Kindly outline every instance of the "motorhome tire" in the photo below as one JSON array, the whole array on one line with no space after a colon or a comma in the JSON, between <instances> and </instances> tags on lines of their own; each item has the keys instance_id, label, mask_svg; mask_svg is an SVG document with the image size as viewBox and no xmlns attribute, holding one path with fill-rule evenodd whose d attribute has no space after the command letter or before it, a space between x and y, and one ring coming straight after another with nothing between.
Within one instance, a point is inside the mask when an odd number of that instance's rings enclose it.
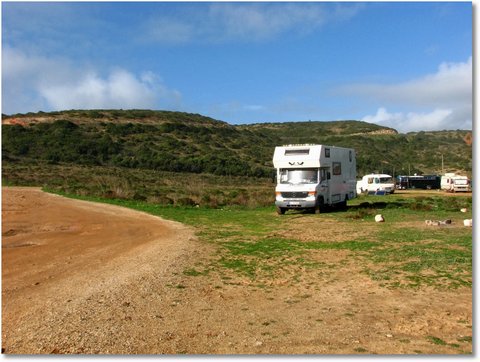
<instances>
[{"instance_id":1,"label":"motorhome tire","mask_svg":"<svg viewBox=\"0 0 480 362\"><path fill-rule=\"evenodd\" d=\"M278 207L276 209L278 214L281 215L285 214L286 210L286 208Z\"/></svg>"},{"instance_id":2,"label":"motorhome tire","mask_svg":"<svg viewBox=\"0 0 480 362\"><path fill-rule=\"evenodd\" d=\"M319 197L321 198L317 199L316 205L314 209L315 214L319 214L323 212L324 212L325 208L324 201L323 197Z\"/></svg>"}]
</instances>

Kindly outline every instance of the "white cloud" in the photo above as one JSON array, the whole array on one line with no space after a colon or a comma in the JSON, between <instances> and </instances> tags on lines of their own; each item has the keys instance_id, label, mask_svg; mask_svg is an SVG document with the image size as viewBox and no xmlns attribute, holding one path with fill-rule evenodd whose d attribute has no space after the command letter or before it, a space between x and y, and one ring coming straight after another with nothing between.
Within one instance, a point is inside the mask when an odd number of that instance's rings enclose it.
<instances>
[{"instance_id":1,"label":"white cloud","mask_svg":"<svg viewBox=\"0 0 480 362\"><path fill-rule=\"evenodd\" d=\"M468 129L472 129L472 57L465 62L457 63L441 63L436 73L427 75L422 77L398 84L356 84L342 87L342 92L361 97L380 104L376 114L365 116L363 120L386 125L393 127L403 132L417 130ZM385 104L392 108L406 110L398 113L388 113L385 108Z\"/></svg>"},{"instance_id":2,"label":"white cloud","mask_svg":"<svg viewBox=\"0 0 480 362\"><path fill-rule=\"evenodd\" d=\"M213 3L201 8L196 7L185 10L182 16L173 17L169 15L155 14L146 23L146 39L166 43L183 43L192 41L213 42L242 41L266 41L286 33L293 34L307 34L319 28L328 22L345 21L356 15L361 6L355 5L333 5L313 3L304 3L300 4L288 3Z\"/></svg>"},{"instance_id":3,"label":"white cloud","mask_svg":"<svg viewBox=\"0 0 480 362\"><path fill-rule=\"evenodd\" d=\"M445 129L451 129L453 110L449 109L436 109L428 113L421 113L411 112L405 113L401 112L389 113L385 108L380 107L375 115L368 115L362 118L362 121L378 124L396 129L401 132L438 130ZM468 122L466 121L462 124L457 123L458 129L464 129L468 128Z\"/></svg>"},{"instance_id":4,"label":"white cloud","mask_svg":"<svg viewBox=\"0 0 480 362\"><path fill-rule=\"evenodd\" d=\"M27 54L11 47L4 47L2 51L2 113L10 114L14 113L43 110L49 109L45 99L41 97L38 91L41 84L49 83L59 83L68 76L71 65L63 59L51 59L42 56Z\"/></svg>"},{"instance_id":5,"label":"white cloud","mask_svg":"<svg viewBox=\"0 0 480 362\"><path fill-rule=\"evenodd\" d=\"M429 105L446 104L461 104L467 102L471 103L472 91L472 57L465 63L442 63L439 67L436 73L396 85L368 85L364 90L372 95L391 102L405 102L422 105L429 104Z\"/></svg>"},{"instance_id":6,"label":"white cloud","mask_svg":"<svg viewBox=\"0 0 480 362\"><path fill-rule=\"evenodd\" d=\"M296 30L300 32L308 32L324 24L326 20L326 13L322 7L311 5L281 4L276 6L256 4L222 4L219 3L211 5L209 14L210 18L216 22L217 29L216 36L220 38L229 39L256 40L262 40L269 39L290 30Z\"/></svg>"},{"instance_id":7,"label":"white cloud","mask_svg":"<svg viewBox=\"0 0 480 362\"><path fill-rule=\"evenodd\" d=\"M3 89L2 100L2 112L8 114L42 110L46 111L72 109L117 108L157 108L161 105L176 106L181 100L181 95L178 91L167 88L158 76L151 72L147 72L138 76L124 69L114 69L106 76L100 76L97 71L75 67L70 61L63 59L54 59L38 56L32 56L12 48L5 48L2 58Z\"/></svg>"},{"instance_id":8,"label":"white cloud","mask_svg":"<svg viewBox=\"0 0 480 362\"><path fill-rule=\"evenodd\" d=\"M162 43L170 43L174 44L185 43L195 36L196 31L192 24L180 20L170 19L162 17L156 17L147 22L147 40Z\"/></svg>"},{"instance_id":9,"label":"white cloud","mask_svg":"<svg viewBox=\"0 0 480 362\"><path fill-rule=\"evenodd\" d=\"M93 73L89 73L74 81L67 82L64 84L47 84L39 87L39 92L53 109L112 108L148 108L155 105L155 90L147 83L143 82L132 74L124 70L115 70L108 77L104 79Z\"/></svg>"}]
</instances>

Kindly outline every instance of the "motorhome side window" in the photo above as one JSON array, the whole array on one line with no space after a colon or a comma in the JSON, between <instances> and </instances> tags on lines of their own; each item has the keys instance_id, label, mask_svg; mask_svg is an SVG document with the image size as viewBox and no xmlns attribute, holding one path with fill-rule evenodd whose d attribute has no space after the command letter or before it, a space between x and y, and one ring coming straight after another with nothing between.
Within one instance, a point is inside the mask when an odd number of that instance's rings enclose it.
<instances>
[{"instance_id":1,"label":"motorhome side window","mask_svg":"<svg viewBox=\"0 0 480 362\"><path fill-rule=\"evenodd\" d=\"M341 175L341 163L339 162L334 162L333 161L332 166L333 175Z\"/></svg>"},{"instance_id":2,"label":"motorhome side window","mask_svg":"<svg viewBox=\"0 0 480 362\"><path fill-rule=\"evenodd\" d=\"M325 148L325 156L326 158L330 158L330 148Z\"/></svg>"}]
</instances>

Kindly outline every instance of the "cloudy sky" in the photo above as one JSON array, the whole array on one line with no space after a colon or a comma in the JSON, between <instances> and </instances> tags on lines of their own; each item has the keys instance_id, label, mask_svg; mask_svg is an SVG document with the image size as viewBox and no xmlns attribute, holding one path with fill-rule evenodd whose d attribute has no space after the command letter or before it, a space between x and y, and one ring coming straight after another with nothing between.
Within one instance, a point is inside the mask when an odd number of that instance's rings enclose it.
<instances>
[{"instance_id":1,"label":"cloudy sky","mask_svg":"<svg viewBox=\"0 0 480 362\"><path fill-rule=\"evenodd\" d=\"M2 2L2 113L6 114L73 109L160 109L198 113L234 124L316 120L360 120L392 127L402 132L422 130L472 129L472 4L468 2L387 2L310 2L254 3L248 2L170 3Z\"/></svg>"}]
</instances>

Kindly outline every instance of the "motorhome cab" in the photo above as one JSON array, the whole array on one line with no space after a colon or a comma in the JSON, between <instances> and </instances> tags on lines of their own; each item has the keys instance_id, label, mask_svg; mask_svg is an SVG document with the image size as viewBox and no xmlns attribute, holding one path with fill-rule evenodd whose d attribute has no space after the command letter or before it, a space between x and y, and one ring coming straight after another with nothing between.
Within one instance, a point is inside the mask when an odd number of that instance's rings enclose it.
<instances>
[{"instance_id":1,"label":"motorhome cab","mask_svg":"<svg viewBox=\"0 0 480 362\"><path fill-rule=\"evenodd\" d=\"M290 209L310 209L316 213L324 212L325 206L337 204L346 207L347 201L356 197L356 161L355 150L346 148L322 145L288 145L276 147L274 152L273 163L277 173L276 199L275 203L278 214L283 214Z\"/></svg>"},{"instance_id":2,"label":"motorhome cab","mask_svg":"<svg viewBox=\"0 0 480 362\"><path fill-rule=\"evenodd\" d=\"M385 174L371 174L363 176L361 180L357 182L357 193L394 193L395 189L395 183L393 177L389 175Z\"/></svg>"},{"instance_id":3,"label":"motorhome cab","mask_svg":"<svg viewBox=\"0 0 480 362\"><path fill-rule=\"evenodd\" d=\"M441 179L441 189L450 192L471 192L471 188L470 181L467 176L463 176L457 175L453 173L446 173Z\"/></svg>"}]
</instances>

